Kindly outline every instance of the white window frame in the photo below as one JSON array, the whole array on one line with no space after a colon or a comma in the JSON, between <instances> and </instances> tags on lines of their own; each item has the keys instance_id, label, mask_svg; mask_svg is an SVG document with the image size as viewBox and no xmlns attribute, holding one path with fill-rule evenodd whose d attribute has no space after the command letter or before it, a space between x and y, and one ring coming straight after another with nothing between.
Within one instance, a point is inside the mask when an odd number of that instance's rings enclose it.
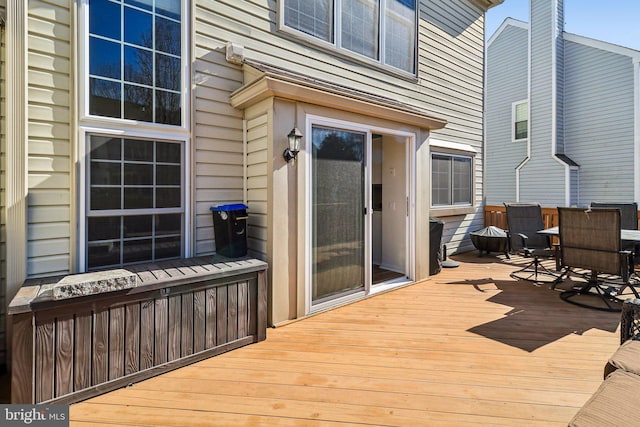
<instances>
[{"instance_id":1,"label":"white window frame","mask_svg":"<svg viewBox=\"0 0 640 427\"><path fill-rule=\"evenodd\" d=\"M113 126L121 127L126 126L149 129L149 131L160 129L179 129L186 133L189 128L190 107L189 96L190 79L189 69L190 35L189 28L190 24L189 1L180 0L183 25L182 24L181 63L182 83L180 88L182 96L181 126L147 122L141 122L136 120L92 115L89 112L89 34L89 0L80 0L79 13L79 59L78 63L79 71L79 102L80 122L108 127Z\"/></svg>"},{"instance_id":2,"label":"white window frame","mask_svg":"<svg viewBox=\"0 0 640 427\"><path fill-rule=\"evenodd\" d=\"M511 138L513 142L524 142L528 140L530 132L530 114L529 99L518 101L512 103L511 122L510 121L511 129ZM515 131L516 123L516 111L518 106L523 104L527 104L527 138L521 138L517 139L516 136L516 129Z\"/></svg>"},{"instance_id":3,"label":"white window frame","mask_svg":"<svg viewBox=\"0 0 640 427\"><path fill-rule=\"evenodd\" d=\"M182 144L183 155L182 198L183 207L167 209L166 213L174 213L182 210L184 217L182 234L184 247L183 256L188 259L191 255L191 237L190 233L191 227L191 197L189 173L189 167L191 160L188 137L176 138L167 138L166 134L162 133L151 134L147 132L123 131L117 131L100 128L80 127L79 153L83 165L79 168L78 179L79 186L78 197L79 214L78 229L78 260L77 271L82 272L88 271L87 246L88 231L87 226L87 220L89 211L88 194L89 188L87 167L89 167L90 156L89 149L89 136L95 135L119 138L126 138L173 142ZM138 211L142 213L154 213L156 209L146 209Z\"/></svg>"},{"instance_id":4,"label":"white window frame","mask_svg":"<svg viewBox=\"0 0 640 427\"><path fill-rule=\"evenodd\" d=\"M79 160L77 170L78 224L77 228L76 271L85 273L88 269L87 248L87 215L89 208L87 195L89 186L87 169L89 165L89 135L95 135L174 142L182 144L183 154L182 198L184 218L182 234L183 238L183 255L186 259L192 256L191 182L190 173L191 167L190 112L191 108L190 93L190 75L189 58L191 50L190 25L190 1L180 1L182 21L181 65L182 81L181 87L182 99L181 125L171 125L108 117L89 115L89 0L80 0L79 9L79 22L78 69L79 82L78 89L79 103L78 140L77 155Z\"/></svg>"},{"instance_id":5,"label":"white window frame","mask_svg":"<svg viewBox=\"0 0 640 427\"><path fill-rule=\"evenodd\" d=\"M474 206L475 168L475 156L471 153L455 152L447 150L431 150L430 155L430 202L430 207L435 210L444 209L452 209L470 207ZM440 205L442 204L435 205L433 199L433 156L444 156L452 158L462 158L470 160L470 202L456 203L445 205ZM451 180L451 187L449 188L450 192L453 192L453 180Z\"/></svg>"},{"instance_id":6,"label":"white window frame","mask_svg":"<svg viewBox=\"0 0 640 427\"><path fill-rule=\"evenodd\" d=\"M333 43L325 41L296 29L285 25L284 14L285 16L285 0L280 0L278 6L278 29L282 32L308 43L330 51L335 54L360 61L372 66L380 67L387 71L406 77L416 77L418 70L418 36L419 30L418 26L419 12L419 0L416 0L416 13L414 25L413 56L413 72L411 72L389 65L384 62L385 47L385 27L386 19L383 14L386 10L386 0L380 0L379 11L379 20L378 24L379 32L379 59L373 59L342 47L341 46L341 22L342 0L333 0L333 27L331 30L333 34Z\"/></svg>"}]
</instances>

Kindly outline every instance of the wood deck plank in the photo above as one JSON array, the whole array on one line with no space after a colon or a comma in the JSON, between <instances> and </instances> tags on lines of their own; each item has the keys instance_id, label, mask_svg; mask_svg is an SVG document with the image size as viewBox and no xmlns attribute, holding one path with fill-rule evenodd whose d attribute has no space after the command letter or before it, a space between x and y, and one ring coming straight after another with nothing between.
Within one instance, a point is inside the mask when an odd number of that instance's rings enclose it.
<instances>
[{"instance_id":1,"label":"wood deck plank","mask_svg":"<svg viewBox=\"0 0 640 427\"><path fill-rule=\"evenodd\" d=\"M71 426L118 425L361 425L430 425L445 426L468 425L565 425L599 386L605 362L618 346L619 314L599 312L569 305L560 300L558 291L509 278L509 273L518 267L519 260L504 260L500 257L466 254L454 258L462 263L459 268L447 269L427 280L269 330L266 341L229 352L104 395L71 406ZM207 328L213 328L206 344L215 339L214 333L228 334L227 319L217 317L215 311L228 303L227 294L215 299L207 294L206 308ZM208 323L214 318L222 324Z\"/></svg>"}]
</instances>

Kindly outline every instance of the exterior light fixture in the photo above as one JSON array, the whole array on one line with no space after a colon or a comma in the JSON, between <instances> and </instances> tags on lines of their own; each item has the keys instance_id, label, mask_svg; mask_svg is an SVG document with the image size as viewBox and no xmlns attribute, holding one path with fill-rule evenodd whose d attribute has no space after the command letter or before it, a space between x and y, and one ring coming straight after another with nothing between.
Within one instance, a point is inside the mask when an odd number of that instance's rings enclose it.
<instances>
[{"instance_id":1,"label":"exterior light fixture","mask_svg":"<svg viewBox=\"0 0 640 427\"><path fill-rule=\"evenodd\" d=\"M300 142L303 136L299 129L294 127L287 136L288 140L288 148L284 149L283 155L284 159L288 162L297 157L297 155L300 150Z\"/></svg>"}]
</instances>

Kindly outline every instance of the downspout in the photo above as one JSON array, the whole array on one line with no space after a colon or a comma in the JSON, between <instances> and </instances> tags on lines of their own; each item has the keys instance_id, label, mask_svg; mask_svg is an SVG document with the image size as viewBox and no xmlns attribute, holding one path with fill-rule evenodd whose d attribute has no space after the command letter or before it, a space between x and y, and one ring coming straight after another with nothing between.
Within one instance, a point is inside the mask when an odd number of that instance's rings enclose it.
<instances>
[{"instance_id":1,"label":"downspout","mask_svg":"<svg viewBox=\"0 0 640 427\"><path fill-rule=\"evenodd\" d=\"M557 86L557 69L558 65L557 60L557 47L558 37L562 35L562 31L558 31L558 0L553 0L553 9L554 25L552 25L552 38L553 42L552 47L552 104L552 110L551 114L552 124L551 152L552 158L562 166L565 168L565 206L570 206L570 167L564 161L557 157Z\"/></svg>"},{"instance_id":2,"label":"downspout","mask_svg":"<svg viewBox=\"0 0 640 427\"><path fill-rule=\"evenodd\" d=\"M487 173L487 130L486 132L487 124L487 83L488 67L487 60L489 43L485 43L483 50L483 78L482 85L483 89L482 112L482 178L482 207L486 206L486 197L487 193L486 189ZM486 10L483 17L483 34L486 41ZM483 216L483 221L486 221Z\"/></svg>"},{"instance_id":3,"label":"downspout","mask_svg":"<svg viewBox=\"0 0 640 427\"><path fill-rule=\"evenodd\" d=\"M248 130L247 125L247 121L244 116L242 121L243 131L243 137L242 141L243 145L243 202L246 206L248 203L248 183L247 185L248 178L248 174L247 170L248 166L248 162L247 158L248 154L248 139L247 134Z\"/></svg>"},{"instance_id":4,"label":"downspout","mask_svg":"<svg viewBox=\"0 0 640 427\"><path fill-rule=\"evenodd\" d=\"M6 103L5 120L6 124L5 171L5 242L6 252L5 281L4 298L7 307L27 276L27 204L28 182L27 145L27 72L28 68L27 7L23 0L11 0L6 2L6 26L9 30L4 31L6 55L6 82L5 89ZM10 369L12 360L7 356L11 353L12 341L12 330L8 321L6 323L6 355L0 354L0 358L6 358ZM11 241L11 249L7 248Z\"/></svg>"},{"instance_id":5,"label":"downspout","mask_svg":"<svg viewBox=\"0 0 640 427\"><path fill-rule=\"evenodd\" d=\"M516 168L516 202L520 202L520 172L521 170L531 158L531 81L531 66L532 44L531 18L532 14L532 0L529 3L529 17L528 40L528 59L527 82L528 115L528 119L527 123L528 127L527 132L527 152L526 156L520 164Z\"/></svg>"},{"instance_id":6,"label":"downspout","mask_svg":"<svg viewBox=\"0 0 640 427\"><path fill-rule=\"evenodd\" d=\"M634 82L633 88L634 98L634 184L634 199L636 202L640 202L640 128L640 55L632 59L633 64Z\"/></svg>"},{"instance_id":7,"label":"downspout","mask_svg":"<svg viewBox=\"0 0 640 427\"><path fill-rule=\"evenodd\" d=\"M6 45L6 89L11 89L6 91L6 133L5 165L6 169L5 208L6 242L11 242L11 250L6 250L6 304L10 302L16 292L26 278L27 243L27 195L28 189L27 176L28 172L27 163L27 79L27 14L25 4L20 0L8 1L6 22L10 30L4 32ZM11 173L7 172L10 165Z\"/></svg>"}]
</instances>

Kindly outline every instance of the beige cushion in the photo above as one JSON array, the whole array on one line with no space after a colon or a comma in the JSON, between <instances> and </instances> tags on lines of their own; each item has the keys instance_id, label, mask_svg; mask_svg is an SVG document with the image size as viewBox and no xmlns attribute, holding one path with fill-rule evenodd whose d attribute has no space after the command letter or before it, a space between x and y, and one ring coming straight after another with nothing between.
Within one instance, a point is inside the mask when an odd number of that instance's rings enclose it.
<instances>
[{"instance_id":1,"label":"beige cushion","mask_svg":"<svg viewBox=\"0 0 640 427\"><path fill-rule=\"evenodd\" d=\"M610 426L615 427L638 426L640 422L638 415L638 408L640 408L640 377L634 374L620 370L616 370L602 383L598 389L582 408L578 412L570 422L568 426L577 427L583 427L587 426L602 427Z\"/></svg>"},{"instance_id":2,"label":"beige cushion","mask_svg":"<svg viewBox=\"0 0 640 427\"><path fill-rule=\"evenodd\" d=\"M604 369L604 379L612 372L617 369L619 369L639 375L640 375L640 340L628 340L620 346L616 352L612 355Z\"/></svg>"}]
</instances>

